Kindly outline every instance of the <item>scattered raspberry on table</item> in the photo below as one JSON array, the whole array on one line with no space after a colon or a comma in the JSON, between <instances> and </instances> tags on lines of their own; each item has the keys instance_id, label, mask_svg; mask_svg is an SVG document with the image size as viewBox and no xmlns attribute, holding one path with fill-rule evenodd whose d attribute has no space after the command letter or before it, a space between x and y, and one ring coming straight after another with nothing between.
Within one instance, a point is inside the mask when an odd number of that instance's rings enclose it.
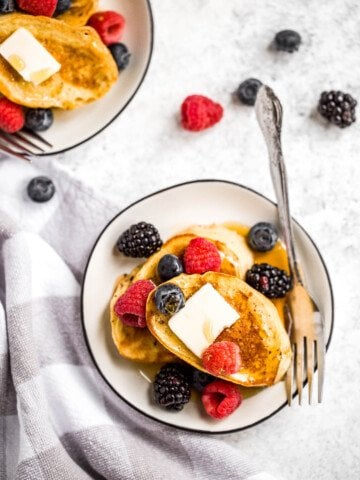
<instances>
[{"instance_id":1,"label":"scattered raspberry on table","mask_svg":"<svg viewBox=\"0 0 360 480\"><path fill-rule=\"evenodd\" d=\"M211 127L220 121L223 115L223 107L219 104L204 96L200 95L191 95L184 100L181 106L181 123L184 129L192 131L201 131L210 127Z\"/></svg>"}]
</instances>

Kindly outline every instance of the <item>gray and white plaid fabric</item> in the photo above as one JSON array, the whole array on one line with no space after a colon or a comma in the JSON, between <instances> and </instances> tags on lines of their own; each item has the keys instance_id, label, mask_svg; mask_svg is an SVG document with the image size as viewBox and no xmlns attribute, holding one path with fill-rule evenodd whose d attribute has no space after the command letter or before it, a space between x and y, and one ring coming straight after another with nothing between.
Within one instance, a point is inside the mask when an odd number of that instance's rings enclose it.
<instances>
[{"instance_id":1,"label":"gray and white plaid fabric","mask_svg":"<svg viewBox=\"0 0 360 480\"><path fill-rule=\"evenodd\" d=\"M0 159L0 393L0 479L68 480L99 479L119 480L184 479L220 479L270 480L275 478L249 462L237 449L227 444L222 438L183 432L153 422L130 408L110 390L95 369L84 341L80 318L79 297L82 272L91 247L105 222L113 216L119 208L108 204L56 166L56 161L42 159L37 162L38 167L13 160ZM37 174L47 174L56 181L57 192L54 198L46 204L36 204L26 197L26 187L29 180Z\"/></svg>"}]
</instances>

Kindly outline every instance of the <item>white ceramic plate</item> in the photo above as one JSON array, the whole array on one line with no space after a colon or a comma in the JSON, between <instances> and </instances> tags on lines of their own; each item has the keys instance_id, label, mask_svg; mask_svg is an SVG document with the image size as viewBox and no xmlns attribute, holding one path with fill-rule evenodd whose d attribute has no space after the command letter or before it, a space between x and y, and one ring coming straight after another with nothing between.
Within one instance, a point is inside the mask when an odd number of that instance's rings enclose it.
<instances>
[{"instance_id":1,"label":"white ceramic plate","mask_svg":"<svg viewBox=\"0 0 360 480\"><path fill-rule=\"evenodd\" d=\"M52 150L47 150L46 154L53 154L63 152L81 144L90 139L107 127L126 107L133 98L144 79L150 62L153 45L153 19L149 0L100 0L99 10L112 10L117 11L125 17L127 23L124 36L120 41L126 44L131 54L129 66L121 72L118 81L103 98L90 104L71 111L54 110L54 123L48 131L42 133L43 137L53 145Z\"/></svg>"},{"instance_id":2,"label":"white ceramic plate","mask_svg":"<svg viewBox=\"0 0 360 480\"><path fill-rule=\"evenodd\" d=\"M129 272L139 261L135 259L129 259L116 253L114 247L120 234L132 224L142 221L147 221L157 226L164 241L178 231L192 224L204 224L228 222L236 222L251 225L259 221L267 221L276 223L276 208L272 202L254 191L237 184L221 181L204 180L187 183L168 188L140 200L119 213L105 228L98 238L89 259L83 283L82 302L83 325L89 349L100 372L106 381L121 398L140 412L154 419L173 426L194 431L213 433L224 433L248 428L268 418L280 410L286 403L286 395L283 381L271 387L262 389L245 389L248 393L241 407L224 420L218 421L212 419L202 411L199 399L191 400L180 413L175 413L164 410L154 404L151 398L150 378L154 373L150 368L122 359L117 352L111 340L108 306L117 276L122 273ZM325 265L316 247L307 233L295 221L294 228L299 257L303 266L305 279L311 293L324 316L325 321L327 346L329 344L333 323L333 301L331 285Z\"/></svg>"}]
</instances>

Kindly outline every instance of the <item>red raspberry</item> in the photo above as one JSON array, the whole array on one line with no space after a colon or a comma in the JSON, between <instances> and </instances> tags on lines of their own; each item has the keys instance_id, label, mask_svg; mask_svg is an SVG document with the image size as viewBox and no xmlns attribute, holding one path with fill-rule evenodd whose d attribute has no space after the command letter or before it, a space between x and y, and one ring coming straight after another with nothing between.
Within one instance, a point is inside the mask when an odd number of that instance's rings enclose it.
<instances>
[{"instance_id":1,"label":"red raspberry","mask_svg":"<svg viewBox=\"0 0 360 480\"><path fill-rule=\"evenodd\" d=\"M25 118L23 108L4 97L0 98L0 129L8 133L14 133L23 128L25 122Z\"/></svg>"},{"instance_id":2,"label":"red raspberry","mask_svg":"<svg viewBox=\"0 0 360 480\"><path fill-rule=\"evenodd\" d=\"M95 29L99 35L104 44L108 45L119 42L122 36L125 26L125 18L120 14L114 11L104 11L102 12L98 12L92 15L88 21L88 25Z\"/></svg>"},{"instance_id":3,"label":"red raspberry","mask_svg":"<svg viewBox=\"0 0 360 480\"><path fill-rule=\"evenodd\" d=\"M116 314L125 325L141 328L146 328L146 303L149 293L155 288L155 284L149 280L138 280L129 287L123 295L119 297L115 305L114 310Z\"/></svg>"},{"instance_id":4,"label":"red raspberry","mask_svg":"<svg viewBox=\"0 0 360 480\"><path fill-rule=\"evenodd\" d=\"M202 354L202 360L204 368L210 373L215 376L235 373L239 371L241 363L240 352L239 346L235 343L230 341L222 341L220 342L216 342L209 346Z\"/></svg>"},{"instance_id":5,"label":"red raspberry","mask_svg":"<svg viewBox=\"0 0 360 480\"><path fill-rule=\"evenodd\" d=\"M184 253L184 263L186 274L203 273L210 271L219 271L221 264L221 257L215 245L211 242L201 237L196 238L191 240Z\"/></svg>"},{"instance_id":6,"label":"red raspberry","mask_svg":"<svg viewBox=\"0 0 360 480\"><path fill-rule=\"evenodd\" d=\"M20 9L30 14L35 15L41 15L51 17L55 12L58 0L17 0L17 4Z\"/></svg>"},{"instance_id":7,"label":"red raspberry","mask_svg":"<svg viewBox=\"0 0 360 480\"><path fill-rule=\"evenodd\" d=\"M204 407L207 413L212 417L216 419L221 419L226 417L235 411L242 403L242 396L237 386L229 382L221 380L215 380L215 381L205 386L201 398Z\"/></svg>"},{"instance_id":8,"label":"red raspberry","mask_svg":"<svg viewBox=\"0 0 360 480\"><path fill-rule=\"evenodd\" d=\"M201 131L214 125L220 121L223 115L223 107L219 104L204 96L200 95L191 95L186 98L182 104L181 109L181 121L183 128L192 131Z\"/></svg>"}]
</instances>

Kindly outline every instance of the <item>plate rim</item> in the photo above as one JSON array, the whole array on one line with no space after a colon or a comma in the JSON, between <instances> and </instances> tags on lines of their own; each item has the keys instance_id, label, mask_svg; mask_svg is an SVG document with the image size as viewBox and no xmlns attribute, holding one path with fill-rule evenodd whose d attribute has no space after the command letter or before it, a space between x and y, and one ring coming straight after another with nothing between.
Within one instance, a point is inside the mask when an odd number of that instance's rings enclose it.
<instances>
[{"instance_id":1,"label":"plate rim","mask_svg":"<svg viewBox=\"0 0 360 480\"><path fill-rule=\"evenodd\" d=\"M147 75L151 62L153 56L154 44L154 33L155 29L154 24L154 18L153 11L151 5L150 0L145 0L147 7L149 15L150 23L150 49L149 54L145 68L143 73L133 93L129 98L124 105L114 117L107 122L107 123L94 133L85 139L68 147L55 151L41 153L37 156L43 157L47 157L64 153L69 151L82 145L91 140L98 135L114 122L119 116L128 106L132 101L138 92L144 81Z\"/></svg>"},{"instance_id":2,"label":"plate rim","mask_svg":"<svg viewBox=\"0 0 360 480\"><path fill-rule=\"evenodd\" d=\"M249 429L271 418L283 409L289 403L286 401L273 412L257 421L243 427L228 429L230 430L214 431L190 428L176 425L173 424L146 413L126 399L112 386L101 370L92 351L85 326L84 313L84 289L87 272L89 266L94 252L103 235L110 225L114 221L125 212L137 204L152 197L173 189L187 185L199 183L221 183L238 187L249 191L264 199L276 207L276 202L252 188L233 181L221 179L196 179L194 180L186 181L163 188L144 196L130 204L115 215L108 221L98 235L89 253L83 274L81 286L80 299L80 309L81 321L85 342L91 358L98 372L105 382L115 394L117 396L130 407L144 416L165 426L189 432L213 435L221 435L233 433ZM330 292L331 306L331 322L328 340L326 344L326 353L331 343L334 327L334 314L335 312L333 287L327 266L319 249L314 241L302 225L296 219L292 217L292 221L296 224L309 240L315 249L323 266L328 282ZM293 394L294 399L298 393L297 389ZM307 385L307 380L304 380L303 386Z\"/></svg>"}]
</instances>

